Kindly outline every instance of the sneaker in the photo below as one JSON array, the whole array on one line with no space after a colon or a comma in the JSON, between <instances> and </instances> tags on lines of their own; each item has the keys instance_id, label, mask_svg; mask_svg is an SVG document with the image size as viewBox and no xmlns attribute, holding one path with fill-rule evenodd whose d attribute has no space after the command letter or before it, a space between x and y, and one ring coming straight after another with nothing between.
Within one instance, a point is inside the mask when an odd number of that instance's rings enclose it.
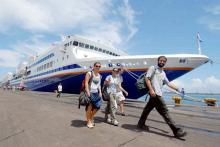
<instances>
[{"instance_id":1,"label":"sneaker","mask_svg":"<svg viewBox=\"0 0 220 147\"><path fill-rule=\"evenodd\" d=\"M137 128L138 128L142 130L144 130L149 131L149 127L144 124L145 125L139 125L138 123Z\"/></svg>"},{"instance_id":2,"label":"sneaker","mask_svg":"<svg viewBox=\"0 0 220 147\"><path fill-rule=\"evenodd\" d=\"M186 136L188 134L182 129L181 128L177 129L177 130L174 134L175 137L178 138Z\"/></svg>"},{"instance_id":3,"label":"sneaker","mask_svg":"<svg viewBox=\"0 0 220 147\"><path fill-rule=\"evenodd\" d=\"M107 120L107 123L111 123L112 122L110 118L107 118L106 122Z\"/></svg>"},{"instance_id":4,"label":"sneaker","mask_svg":"<svg viewBox=\"0 0 220 147\"><path fill-rule=\"evenodd\" d=\"M120 123L116 120L112 120L112 122L111 123L116 126L120 125L118 124Z\"/></svg>"},{"instance_id":5,"label":"sneaker","mask_svg":"<svg viewBox=\"0 0 220 147\"><path fill-rule=\"evenodd\" d=\"M91 123L92 124L87 124L87 127L90 129L94 128L93 124Z\"/></svg>"}]
</instances>

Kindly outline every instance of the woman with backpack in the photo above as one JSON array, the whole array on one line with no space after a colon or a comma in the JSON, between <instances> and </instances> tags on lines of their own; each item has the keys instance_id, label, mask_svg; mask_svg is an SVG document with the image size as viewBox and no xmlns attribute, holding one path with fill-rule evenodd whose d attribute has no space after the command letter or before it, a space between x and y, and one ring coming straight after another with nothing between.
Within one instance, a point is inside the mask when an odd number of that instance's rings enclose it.
<instances>
[{"instance_id":1,"label":"woman with backpack","mask_svg":"<svg viewBox=\"0 0 220 147\"><path fill-rule=\"evenodd\" d=\"M100 109L101 103L101 99L102 95L101 90L101 75L99 74L99 70L101 67L101 63L99 62L95 62L94 65L93 70L91 72L87 72L86 76L85 77L85 90L88 97L90 97L91 101L90 102L86 107L86 111L87 125L88 128L93 128L94 126L94 116L99 109Z\"/></svg>"}]
</instances>

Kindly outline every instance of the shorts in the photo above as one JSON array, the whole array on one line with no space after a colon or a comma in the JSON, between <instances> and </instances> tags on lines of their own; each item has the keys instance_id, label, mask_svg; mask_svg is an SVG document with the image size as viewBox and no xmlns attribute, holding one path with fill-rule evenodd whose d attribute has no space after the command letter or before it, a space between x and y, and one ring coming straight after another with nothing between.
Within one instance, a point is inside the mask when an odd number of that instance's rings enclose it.
<instances>
[{"instance_id":1,"label":"shorts","mask_svg":"<svg viewBox=\"0 0 220 147\"><path fill-rule=\"evenodd\" d=\"M119 101L124 101L125 99L124 94L123 96L122 90L121 92L117 92L116 95L116 99Z\"/></svg>"},{"instance_id":2,"label":"shorts","mask_svg":"<svg viewBox=\"0 0 220 147\"><path fill-rule=\"evenodd\" d=\"M100 93L90 93L91 95L90 99L91 97L91 103L94 108L99 109L100 109L101 105L101 101L102 102L100 97L99 94Z\"/></svg>"}]
</instances>

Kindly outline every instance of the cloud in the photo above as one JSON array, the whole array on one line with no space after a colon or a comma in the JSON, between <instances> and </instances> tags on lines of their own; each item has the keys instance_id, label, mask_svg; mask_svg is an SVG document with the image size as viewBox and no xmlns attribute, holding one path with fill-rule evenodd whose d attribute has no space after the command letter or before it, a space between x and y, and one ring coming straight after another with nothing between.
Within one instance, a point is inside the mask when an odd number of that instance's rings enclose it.
<instances>
[{"instance_id":1,"label":"cloud","mask_svg":"<svg viewBox=\"0 0 220 147\"><path fill-rule=\"evenodd\" d=\"M119 8L120 14L125 18L126 24L127 25L130 32L127 38L127 40L130 40L138 30L136 26L136 22L135 17L136 13L132 8L130 5L128 0L123 0L124 5Z\"/></svg>"},{"instance_id":2,"label":"cloud","mask_svg":"<svg viewBox=\"0 0 220 147\"><path fill-rule=\"evenodd\" d=\"M214 6L209 6L205 8L204 8L206 12L208 12L214 15L219 15L220 13L220 5L212 5Z\"/></svg>"},{"instance_id":3,"label":"cloud","mask_svg":"<svg viewBox=\"0 0 220 147\"><path fill-rule=\"evenodd\" d=\"M27 37L27 39L22 39L12 38L15 40L11 40L12 44L0 49L0 67L16 67L19 62L31 56L44 51L47 50L52 43L47 40L50 38L55 38L61 34L69 35L76 34L84 36L96 41L99 40L113 46L121 46L131 39L137 31L136 22L135 18L136 14L135 10L130 5L128 0L119 1L111 0L45 0L1 0L0 11L0 36L10 36L15 33L15 37L21 35L21 38ZM24 34L27 36L22 36Z\"/></svg>"},{"instance_id":4,"label":"cloud","mask_svg":"<svg viewBox=\"0 0 220 147\"><path fill-rule=\"evenodd\" d=\"M18 65L18 61L20 61L22 57L22 55L14 51L12 51L4 49L0 49L0 56L1 54L0 59L0 67L16 67Z\"/></svg>"},{"instance_id":5,"label":"cloud","mask_svg":"<svg viewBox=\"0 0 220 147\"><path fill-rule=\"evenodd\" d=\"M12 45L9 47L11 48L17 53L18 53L24 56L24 57L28 56L37 55L35 54L40 54L48 49L52 44L51 42L47 42L44 40L46 40L44 36L42 35L35 35L33 36L32 36L28 39L27 40L19 41L16 42Z\"/></svg>"},{"instance_id":6,"label":"cloud","mask_svg":"<svg viewBox=\"0 0 220 147\"><path fill-rule=\"evenodd\" d=\"M212 6L208 6L204 8L204 11L208 14L204 16L203 16L199 18L199 23L204 24L211 30L220 30L220 5L210 5Z\"/></svg>"},{"instance_id":7,"label":"cloud","mask_svg":"<svg viewBox=\"0 0 220 147\"><path fill-rule=\"evenodd\" d=\"M135 12L130 5L128 0L124 0L123 2L115 2L112 0L61 0L40 0L36 1L32 0L2 0L0 7L0 33L10 32L11 28L18 28L34 33L59 33L66 32L70 33L76 32L79 34L92 37L95 39L107 41L111 41L112 43L117 45L122 43L122 40L130 40L134 35L137 31L135 24ZM122 33L121 28L128 30L128 33ZM120 12L116 12L119 8ZM121 6L117 3L122 3Z\"/></svg>"},{"instance_id":8,"label":"cloud","mask_svg":"<svg viewBox=\"0 0 220 147\"><path fill-rule=\"evenodd\" d=\"M106 12L105 7L107 9L110 2L109 0L102 1L100 0L92 0L94 1L86 0L81 1L75 0L62 0L64 1L56 0L46 0L48 1L40 0L36 1L30 0L29 1L25 0L2 0L0 8L0 22L6 27L17 26L32 31L55 31L65 28L70 28L78 26L89 23L93 21L95 22L100 20L104 16Z\"/></svg>"},{"instance_id":9,"label":"cloud","mask_svg":"<svg viewBox=\"0 0 220 147\"><path fill-rule=\"evenodd\" d=\"M17 67L18 64L22 61L27 61L29 57L34 56L32 55L40 54L48 50L48 48L53 44L44 41L44 36L40 35L35 35L26 40L14 42L10 47L10 51L9 49L0 49L0 55L1 53L0 60L0 67Z\"/></svg>"},{"instance_id":10,"label":"cloud","mask_svg":"<svg viewBox=\"0 0 220 147\"><path fill-rule=\"evenodd\" d=\"M184 87L186 91L186 92L199 93L220 93L220 79L218 79L214 76L210 76L205 79L194 78L190 81L174 80L173 83L179 87Z\"/></svg>"}]
</instances>

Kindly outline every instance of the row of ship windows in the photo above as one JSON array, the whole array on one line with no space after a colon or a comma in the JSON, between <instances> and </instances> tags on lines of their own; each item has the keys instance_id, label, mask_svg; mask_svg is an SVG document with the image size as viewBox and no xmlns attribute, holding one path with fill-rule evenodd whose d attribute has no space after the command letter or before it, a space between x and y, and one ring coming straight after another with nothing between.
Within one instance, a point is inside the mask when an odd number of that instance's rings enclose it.
<instances>
[{"instance_id":1,"label":"row of ship windows","mask_svg":"<svg viewBox=\"0 0 220 147\"><path fill-rule=\"evenodd\" d=\"M55 62L56 61L52 61L47 63L46 63L38 67L37 68L37 72L38 72L51 68ZM69 57L69 55L66 56L67 60ZM63 59L64 61L65 57L62 57L62 61ZM58 63L58 58L57 61Z\"/></svg>"},{"instance_id":2,"label":"row of ship windows","mask_svg":"<svg viewBox=\"0 0 220 147\"><path fill-rule=\"evenodd\" d=\"M70 46L72 45L77 46L84 48L93 50L101 52L107 54L115 56L121 56L117 54L112 52L105 49L99 48L92 45L87 44L76 41L69 41L71 42L67 43L64 45L65 47Z\"/></svg>"},{"instance_id":3,"label":"row of ship windows","mask_svg":"<svg viewBox=\"0 0 220 147\"><path fill-rule=\"evenodd\" d=\"M54 53L52 53L47 56L36 62L29 67L29 68L41 63L42 62L43 62L54 56Z\"/></svg>"},{"instance_id":4,"label":"row of ship windows","mask_svg":"<svg viewBox=\"0 0 220 147\"><path fill-rule=\"evenodd\" d=\"M37 72L50 68L53 66L53 61L52 61L48 63L45 63L45 64L38 67L37 68Z\"/></svg>"}]
</instances>

